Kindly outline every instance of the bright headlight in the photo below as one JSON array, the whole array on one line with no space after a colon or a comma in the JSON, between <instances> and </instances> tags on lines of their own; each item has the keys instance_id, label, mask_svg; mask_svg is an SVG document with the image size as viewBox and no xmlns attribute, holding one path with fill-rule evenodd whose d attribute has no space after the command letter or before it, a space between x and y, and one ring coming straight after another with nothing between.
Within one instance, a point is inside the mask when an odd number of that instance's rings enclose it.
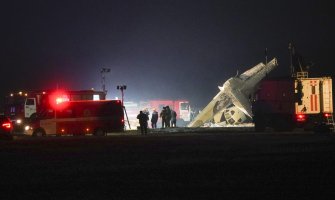
<instances>
[{"instance_id":1,"label":"bright headlight","mask_svg":"<svg viewBox=\"0 0 335 200\"><path fill-rule=\"evenodd\" d=\"M21 124L22 122L22 120L21 119L17 119L16 122L16 124Z\"/></svg>"},{"instance_id":2,"label":"bright headlight","mask_svg":"<svg viewBox=\"0 0 335 200\"><path fill-rule=\"evenodd\" d=\"M30 126L25 126L25 130L27 131L30 130Z\"/></svg>"}]
</instances>

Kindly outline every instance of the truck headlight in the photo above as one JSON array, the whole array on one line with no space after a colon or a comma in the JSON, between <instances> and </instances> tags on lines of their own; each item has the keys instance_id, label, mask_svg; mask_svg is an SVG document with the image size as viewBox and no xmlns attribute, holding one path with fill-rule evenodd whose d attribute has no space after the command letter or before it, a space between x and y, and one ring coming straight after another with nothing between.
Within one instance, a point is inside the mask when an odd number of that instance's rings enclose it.
<instances>
[{"instance_id":1,"label":"truck headlight","mask_svg":"<svg viewBox=\"0 0 335 200\"><path fill-rule=\"evenodd\" d=\"M31 129L31 127L27 125L27 127L26 125L24 129L26 130L24 131L27 131Z\"/></svg>"}]
</instances>

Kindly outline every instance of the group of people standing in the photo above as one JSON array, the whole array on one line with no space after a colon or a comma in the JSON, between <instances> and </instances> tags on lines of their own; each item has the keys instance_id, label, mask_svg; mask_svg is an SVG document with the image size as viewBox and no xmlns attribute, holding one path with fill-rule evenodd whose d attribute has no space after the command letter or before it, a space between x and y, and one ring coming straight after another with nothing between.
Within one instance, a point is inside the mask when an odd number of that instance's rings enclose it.
<instances>
[{"instance_id":1,"label":"group of people standing","mask_svg":"<svg viewBox=\"0 0 335 200\"><path fill-rule=\"evenodd\" d=\"M162 121L162 128L171 127L176 127L176 121L177 113L168 106L165 106L160 113L159 115L155 108L153 111L151 117L151 126L153 129L157 128L158 117L159 118L160 117ZM147 133L148 123L150 113L149 113L148 109L146 109L142 111L137 115L137 118L139 121L142 135Z\"/></svg>"},{"instance_id":2,"label":"group of people standing","mask_svg":"<svg viewBox=\"0 0 335 200\"><path fill-rule=\"evenodd\" d=\"M176 127L176 121L177 113L168 106L165 107L164 106L160 114L160 118L162 119L162 128L169 127Z\"/></svg>"}]
</instances>

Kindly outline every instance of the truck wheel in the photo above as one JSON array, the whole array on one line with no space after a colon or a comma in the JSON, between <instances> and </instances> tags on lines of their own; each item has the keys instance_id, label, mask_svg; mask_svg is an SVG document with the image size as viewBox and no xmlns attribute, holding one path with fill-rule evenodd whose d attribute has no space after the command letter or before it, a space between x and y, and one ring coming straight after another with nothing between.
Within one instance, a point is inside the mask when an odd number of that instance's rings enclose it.
<instances>
[{"instance_id":1,"label":"truck wheel","mask_svg":"<svg viewBox=\"0 0 335 200\"><path fill-rule=\"evenodd\" d=\"M96 129L94 132L94 135L97 136L105 136L106 134L103 130L99 128L100 129Z\"/></svg>"},{"instance_id":2,"label":"truck wheel","mask_svg":"<svg viewBox=\"0 0 335 200\"><path fill-rule=\"evenodd\" d=\"M38 129L34 131L33 134L34 137L41 137L46 135L45 131L42 129Z\"/></svg>"}]
</instances>

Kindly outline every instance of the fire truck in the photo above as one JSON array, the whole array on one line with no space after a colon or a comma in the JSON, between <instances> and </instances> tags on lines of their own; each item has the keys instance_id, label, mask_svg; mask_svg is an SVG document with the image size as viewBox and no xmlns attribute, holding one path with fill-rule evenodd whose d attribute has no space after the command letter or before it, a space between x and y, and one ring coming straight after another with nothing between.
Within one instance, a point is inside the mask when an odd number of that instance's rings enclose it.
<instances>
[{"instance_id":1,"label":"fire truck","mask_svg":"<svg viewBox=\"0 0 335 200\"><path fill-rule=\"evenodd\" d=\"M69 101L65 99L61 101L58 99L56 104L46 110L42 110L35 115L30 121L29 126L25 127L25 135L39 136L54 135L60 136L63 135L81 135L92 134L98 136L102 136L112 132L120 132L124 131L124 112L122 102L119 100L95 100Z\"/></svg>"},{"instance_id":2,"label":"fire truck","mask_svg":"<svg viewBox=\"0 0 335 200\"><path fill-rule=\"evenodd\" d=\"M40 112L49 108L54 104L54 100L58 98L58 101L66 100L70 101L83 100L104 100L106 96L104 92L101 91L87 90L67 91L63 90L47 90L45 91L36 91L22 92L12 93L5 97L4 106L4 115L10 118L13 123L15 133L16 132L22 132L24 124L28 123L30 119L34 117L36 113Z\"/></svg>"},{"instance_id":3,"label":"fire truck","mask_svg":"<svg viewBox=\"0 0 335 200\"><path fill-rule=\"evenodd\" d=\"M177 120L182 120L186 122L189 122L191 118L191 113L190 104L188 100L148 100L150 101L140 103L140 107L144 108L155 109L159 112L160 111L164 108L162 107L168 106L177 113Z\"/></svg>"},{"instance_id":4,"label":"fire truck","mask_svg":"<svg viewBox=\"0 0 335 200\"><path fill-rule=\"evenodd\" d=\"M334 131L333 106L332 81L331 77L318 77L310 78L306 76L298 76L297 77L287 78L268 79L261 82L260 88L256 94L256 99L252 106L253 112L253 118L256 131L263 131L267 127L273 128L279 131L288 131L297 128L302 128L305 130L312 130L319 132Z\"/></svg>"},{"instance_id":5,"label":"fire truck","mask_svg":"<svg viewBox=\"0 0 335 200\"><path fill-rule=\"evenodd\" d=\"M162 107L168 106L177 113L177 126L185 126L191 119L191 109L190 104L188 100L147 100L149 101L133 102L125 102L125 108L126 108L130 123L132 128L136 128L139 124L138 125L138 120L136 117L139 113L140 110L144 111L148 110L150 114L151 114L154 109L159 113L164 108ZM160 117L158 121L158 127L161 123Z\"/></svg>"}]
</instances>

